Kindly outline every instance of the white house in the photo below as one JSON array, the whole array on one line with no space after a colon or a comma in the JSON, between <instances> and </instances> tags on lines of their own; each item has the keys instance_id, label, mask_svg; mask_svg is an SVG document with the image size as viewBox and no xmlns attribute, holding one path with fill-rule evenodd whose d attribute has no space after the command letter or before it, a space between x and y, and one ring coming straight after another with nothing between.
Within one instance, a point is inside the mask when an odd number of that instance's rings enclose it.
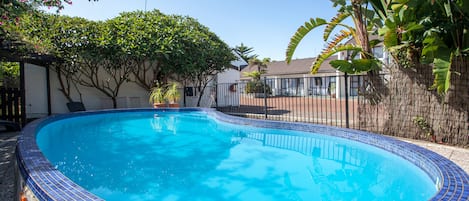
<instances>
[{"instance_id":1,"label":"white house","mask_svg":"<svg viewBox=\"0 0 469 201\"><path fill-rule=\"evenodd\" d=\"M350 59L351 53L347 52L341 52L338 54L332 56L324 61L316 74L311 74L310 71L315 58L293 59L289 65L284 61L274 61L267 64L266 73L262 75L263 79L265 76L268 85L271 87L273 96L323 96L344 97L346 88L344 73L338 71L328 63L332 60L346 60ZM357 96L360 87L364 85L364 78L362 80L361 75L349 75L348 86L347 90L348 90L350 96ZM388 65L390 59L388 53L384 51L383 45L380 44L373 48L373 53L375 57L382 61L383 64ZM241 71L242 74L241 81L246 82L252 78L243 75L247 72L257 71L258 67L255 65L250 65ZM372 39L377 39L376 35L369 38ZM353 40L350 40L346 43L353 43ZM384 68L382 73L386 74L386 70Z\"/></svg>"}]
</instances>

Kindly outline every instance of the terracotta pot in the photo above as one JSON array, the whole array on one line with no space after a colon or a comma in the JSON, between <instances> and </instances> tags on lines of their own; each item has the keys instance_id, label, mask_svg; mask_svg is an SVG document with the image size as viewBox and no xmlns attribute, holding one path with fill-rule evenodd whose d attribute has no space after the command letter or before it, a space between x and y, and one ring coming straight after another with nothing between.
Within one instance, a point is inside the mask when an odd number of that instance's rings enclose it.
<instances>
[{"instance_id":1,"label":"terracotta pot","mask_svg":"<svg viewBox=\"0 0 469 201\"><path fill-rule=\"evenodd\" d=\"M166 108L167 106L167 104L165 103L153 103L153 107L156 108Z\"/></svg>"},{"instance_id":2,"label":"terracotta pot","mask_svg":"<svg viewBox=\"0 0 469 201\"><path fill-rule=\"evenodd\" d=\"M169 107L172 108L179 108L180 107L178 103L169 103Z\"/></svg>"},{"instance_id":3,"label":"terracotta pot","mask_svg":"<svg viewBox=\"0 0 469 201\"><path fill-rule=\"evenodd\" d=\"M154 103L153 106L155 108L178 108L180 107L178 103Z\"/></svg>"}]
</instances>

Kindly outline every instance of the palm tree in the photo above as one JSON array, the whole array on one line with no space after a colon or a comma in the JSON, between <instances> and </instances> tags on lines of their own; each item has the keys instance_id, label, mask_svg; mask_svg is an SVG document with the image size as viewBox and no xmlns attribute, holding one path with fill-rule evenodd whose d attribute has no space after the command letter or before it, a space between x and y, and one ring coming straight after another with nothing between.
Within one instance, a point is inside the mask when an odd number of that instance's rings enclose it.
<instances>
[{"instance_id":1,"label":"palm tree","mask_svg":"<svg viewBox=\"0 0 469 201\"><path fill-rule=\"evenodd\" d=\"M269 58L265 58L261 60L256 57L258 56L251 58L248 62L249 64L254 66L255 65L257 66L257 70L260 74L264 74L266 71L267 66L271 61L271 59ZM260 79L260 76L259 77Z\"/></svg>"}]
</instances>

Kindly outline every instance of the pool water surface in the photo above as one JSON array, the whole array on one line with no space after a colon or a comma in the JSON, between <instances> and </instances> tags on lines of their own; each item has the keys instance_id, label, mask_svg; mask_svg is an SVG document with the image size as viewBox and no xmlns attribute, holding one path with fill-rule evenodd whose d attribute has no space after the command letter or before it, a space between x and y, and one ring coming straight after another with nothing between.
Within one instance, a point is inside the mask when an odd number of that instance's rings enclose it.
<instances>
[{"instance_id":1,"label":"pool water surface","mask_svg":"<svg viewBox=\"0 0 469 201\"><path fill-rule=\"evenodd\" d=\"M331 136L299 131L264 128L227 123L216 119L202 111L144 111L138 112L108 113L67 118L49 123L40 129L36 137L38 147L55 168L79 185L94 194L106 200L257 200L428 200L438 192L437 186L427 173L410 162L394 154L366 144Z\"/></svg>"}]
</instances>

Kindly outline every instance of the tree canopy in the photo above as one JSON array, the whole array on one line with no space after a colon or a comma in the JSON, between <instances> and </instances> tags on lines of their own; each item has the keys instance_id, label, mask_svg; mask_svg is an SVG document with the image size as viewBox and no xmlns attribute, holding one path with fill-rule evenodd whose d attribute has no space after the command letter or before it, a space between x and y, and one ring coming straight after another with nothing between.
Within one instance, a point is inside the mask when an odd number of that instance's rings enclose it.
<instances>
[{"instance_id":1,"label":"tree canopy","mask_svg":"<svg viewBox=\"0 0 469 201\"><path fill-rule=\"evenodd\" d=\"M33 44L43 52L54 55L58 58L56 71L63 82L61 91L70 96L70 89L69 85L75 82L81 85L95 88L114 100L118 95L120 86L126 82L134 82L148 91L158 83L165 84L172 80L191 81L191 84L198 83L202 86L206 86L209 77L229 66L231 61L235 59L228 46L206 27L202 25L192 18L174 15L166 15L157 10L146 12L139 11L131 12L125 12L114 18L104 21L95 22L81 18L47 14L25 17L23 22L16 31L27 41ZM95 76L104 74L104 77Z\"/></svg>"}]
</instances>

